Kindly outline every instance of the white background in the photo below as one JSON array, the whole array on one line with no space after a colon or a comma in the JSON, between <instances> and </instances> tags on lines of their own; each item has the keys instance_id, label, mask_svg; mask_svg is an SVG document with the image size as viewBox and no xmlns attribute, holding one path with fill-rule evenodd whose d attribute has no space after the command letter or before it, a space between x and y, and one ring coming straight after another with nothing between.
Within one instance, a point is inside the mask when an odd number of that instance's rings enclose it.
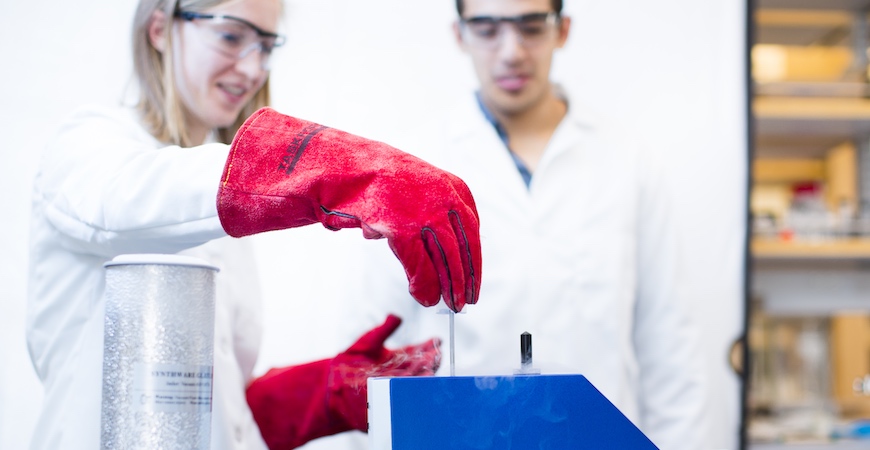
<instances>
[{"instance_id":1,"label":"white background","mask_svg":"<svg viewBox=\"0 0 870 450\"><path fill-rule=\"evenodd\" d=\"M739 384L727 365L727 349L742 327L743 244L746 203L745 1L699 2L695 0L568 0L564 9L575 20L568 46L557 57L553 75L575 95L574 108L587 106L623 119L632 129L642 130L656 156L668 159L678 205L678 218L689 246L691 293L705 337L708 368L713 380L709 448L738 448ZM25 449L40 405L41 391L27 356L24 337L28 221L31 182L43 144L63 116L82 102L118 103L130 74L129 29L135 5L133 0L19 1L4 0L0 6L0 53L3 57L0 96L0 340L0 449ZM280 111L388 142L393 135L440 114L441 107L475 86L469 63L454 46L448 27L454 16L453 0L286 0L288 45L277 55L273 71L274 105ZM344 257L361 238L358 229L332 233L315 226L256 237L267 309L263 353L257 369L329 356L349 345L336 339L330 319L346 300L337 288L353 280L353 268ZM342 448L343 439L328 439L305 448Z\"/></svg>"}]
</instances>

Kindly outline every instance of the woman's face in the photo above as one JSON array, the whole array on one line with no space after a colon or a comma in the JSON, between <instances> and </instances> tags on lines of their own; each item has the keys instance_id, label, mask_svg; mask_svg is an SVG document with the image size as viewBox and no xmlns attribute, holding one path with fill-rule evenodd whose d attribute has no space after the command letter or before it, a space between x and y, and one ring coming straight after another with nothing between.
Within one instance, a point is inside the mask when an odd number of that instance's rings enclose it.
<instances>
[{"instance_id":1,"label":"woman's face","mask_svg":"<svg viewBox=\"0 0 870 450\"><path fill-rule=\"evenodd\" d=\"M268 73L262 61L269 56L256 48L240 58L221 49L220 44L236 37L232 32L246 28L249 34L253 29L238 21L225 19L226 27L222 27L220 19L205 19L190 20L174 19L175 37L173 43L174 67L177 92L187 111L188 134L193 138L203 138L212 129L229 126L236 121L242 109L265 83ZM236 0L199 12L203 14L232 16L247 22L262 31L276 33L281 8L280 0Z\"/></svg>"}]
</instances>

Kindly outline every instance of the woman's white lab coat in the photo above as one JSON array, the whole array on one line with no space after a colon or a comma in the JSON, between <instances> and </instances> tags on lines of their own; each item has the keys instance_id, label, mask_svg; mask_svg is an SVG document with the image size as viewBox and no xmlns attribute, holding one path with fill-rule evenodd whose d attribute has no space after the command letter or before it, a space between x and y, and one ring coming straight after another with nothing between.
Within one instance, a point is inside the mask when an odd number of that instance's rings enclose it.
<instances>
[{"instance_id":1,"label":"woman's white lab coat","mask_svg":"<svg viewBox=\"0 0 870 450\"><path fill-rule=\"evenodd\" d=\"M244 387L251 378L261 335L260 295L251 250L247 242L226 237L217 216L215 203L218 183L229 148L224 144L209 144L191 148L162 145L141 127L133 110L122 108L87 107L73 113L50 142L42 158L34 188L30 245L27 339L31 359L46 392L31 449L99 449L102 376L104 262L117 255L127 253L183 253L203 259L222 268L217 278L212 436L213 449L265 449L244 398Z\"/></svg>"},{"instance_id":2,"label":"woman's white lab coat","mask_svg":"<svg viewBox=\"0 0 870 450\"><path fill-rule=\"evenodd\" d=\"M483 273L480 301L455 317L456 374L510 374L520 366L520 333L532 333L535 365L545 373L568 372L583 374L663 449L699 449L703 448L705 388L697 335L689 317L690 311L680 293L679 253L667 208L668 199L651 161L645 161L630 135L619 129L610 129L578 114L574 106L553 134L528 189L493 126L485 120L472 94L465 103L450 111L451 117L444 128L417 136L414 144L405 142L403 149L427 148L419 155L467 181L480 211ZM401 269L383 249L368 244L366 252L370 269L359 308L367 311L365 322L376 323L385 310L398 312L406 320L394 345L438 335L447 343L448 318L398 297L407 296L407 282ZM444 374L449 363L445 353L440 373ZM368 306L380 302L374 313Z\"/></svg>"}]
</instances>

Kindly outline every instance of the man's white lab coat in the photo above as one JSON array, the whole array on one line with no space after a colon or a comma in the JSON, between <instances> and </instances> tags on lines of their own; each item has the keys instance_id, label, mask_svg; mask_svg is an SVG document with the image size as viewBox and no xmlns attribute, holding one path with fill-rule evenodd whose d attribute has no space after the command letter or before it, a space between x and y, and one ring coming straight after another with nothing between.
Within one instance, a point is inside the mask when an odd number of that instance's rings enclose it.
<instances>
[{"instance_id":1,"label":"man's white lab coat","mask_svg":"<svg viewBox=\"0 0 870 450\"><path fill-rule=\"evenodd\" d=\"M524 332L532 333L534 364L545 373L567 372L583 374L662 449L704 449L705 424L703 415L706 398L698 334L690 319L690 307L681 296L678 241L667 205L669 199L654 163L641 153L628 130L609 127L579 115L575 104L554 133L527 188L502 141L481 112L472 95L451 114L445 127L416 137L417 141L401 148L425 148L419 156L461 177L470 187L480 213L483 273L480 301L455 317L456 375L509 374L520 367L519 335ZM448 318L406 300L408 286L401 268L385 249L367 244L368 274L353 320L375 324L386 310L396 312L406 320L393 345L412 343L434 335L444 339L441 374L448 373Z\"/></svg>"},{"instance_id":2,"label":"man's white lab coat","mask_svg":"<svg viewBox=\"0 0 870 450\"><path fill-rule=\"evenodd\" d=\"M218 185L229 147L224 144L211 144L190 148L162 145L140 126L133 110L90 107L79 110L65 122L44 153L34 187L30 245L27 341L32 361L46 392L31 448L35 450L74 449L90 450L99 448L102 377L104 261L125 253L182 253L195 256L221 268L217 277L212 435L212 449L265 449L244 397L244 388L251 377L260 342L261 328L260 300L252 253L247 242L228 238L220 225L215 206Z\"/></svg>"}]
</instances>

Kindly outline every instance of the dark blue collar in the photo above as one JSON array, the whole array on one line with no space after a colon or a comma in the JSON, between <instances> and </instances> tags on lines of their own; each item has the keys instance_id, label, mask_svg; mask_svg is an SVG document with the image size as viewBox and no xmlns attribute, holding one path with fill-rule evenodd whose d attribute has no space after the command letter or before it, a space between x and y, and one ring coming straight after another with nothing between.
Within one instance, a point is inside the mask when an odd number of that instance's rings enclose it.
<instances>
[{"instance_id":1,"label":"dark blue collar","mask_svg":"<svg viewBox=\"0 0 870 450\"><path fill-rule=\"evenodd\" d=\"M530 186L532 174L525 163L510 149L509 138L505 129L497 120L485 105L482 99L479 90L475 95L479 107L486 120L493 126L497 134L502 141L513 160L527 188Z\"/></svg>"}]
</instances>

